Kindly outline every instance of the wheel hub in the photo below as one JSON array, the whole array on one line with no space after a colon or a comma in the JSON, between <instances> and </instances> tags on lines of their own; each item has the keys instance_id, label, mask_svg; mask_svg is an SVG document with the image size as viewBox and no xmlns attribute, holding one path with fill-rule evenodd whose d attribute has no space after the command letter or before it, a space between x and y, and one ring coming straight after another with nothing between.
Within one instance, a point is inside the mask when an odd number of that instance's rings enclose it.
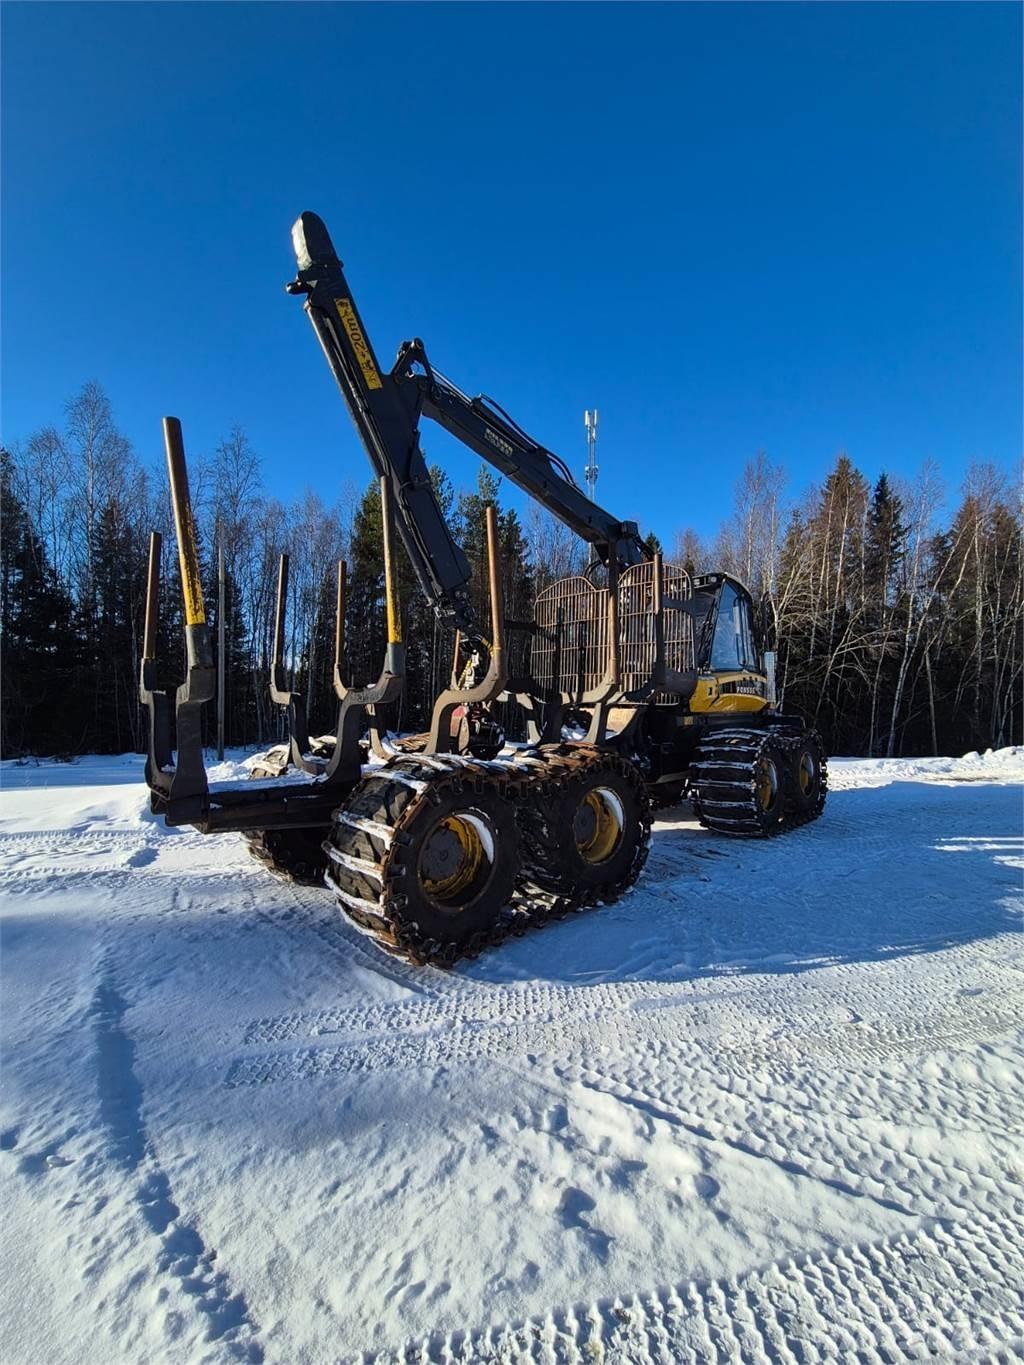
<instances>
[{"instance_id":1,"label":"wheel hub","mask_svg":"<svg viewBox=\"0 0 1024 1365\"><path fill-rule=\"evenodd\" d=\"M607 788L594 788L586 793L577 810L573 825L573 833L577 851L586 863L595 864L603 862L613 855L620 841L623 827L623 812L621 803L615 793Z\"/></svg>"},{"instance_id":2,"label":"wheel hub","mask_svg":"<svg viewBox=\"0 0 1024 1365\"><path fill-rule=\"evenodd\" d=\"M805 750L801 756L798 771L798 779L801 790L804 795L809 795L813 789L815 784L817 767L813 755Z\"/></svg>"},{"instance_id":3,"label":"wheel hub","mask_svg":"<svg viewBox=\"0 0 1024 1365\"><path fill-rule=\"evenodd\" d=\"M481 873L485 871L490 862L478 821L469 816L450 815L438 824L425 841L419 858L418 871L422 887L432 901L447 908L461 908Z\"/></svg>"},{"instance_id":4,"label":"wheel hub","mask_svg":"<svg viewBox=\"0 0 1024 1365\"><path fill-rule=\"evenodd\" d=\"M778 773L775 762L770 758L764 758L759 766L756 784L756 792L758 803L762 811L769 811L775 803L778 790Z\"/></svg>"}]
</instances>

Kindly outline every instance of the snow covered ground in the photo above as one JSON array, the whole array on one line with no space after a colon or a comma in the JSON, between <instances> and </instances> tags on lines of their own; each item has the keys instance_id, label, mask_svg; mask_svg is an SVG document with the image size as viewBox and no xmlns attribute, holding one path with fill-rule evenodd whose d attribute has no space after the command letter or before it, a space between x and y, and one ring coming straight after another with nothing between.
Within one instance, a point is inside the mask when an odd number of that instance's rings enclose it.
<instances>
[{"instance_id":1,"label":"snow covered ground","mask_svg":"<svg viewBox=\"0 0 1024 1365\"><path fill-rule=\"evenodd\" d=\"M834 763L830 803L820 823L768 845L707 837L682 807L659 821L645 878L619 905L555 925L449 974L395 964L339 919L326 892L287 889L250 862L237 839L165 830L148 815L137 757L0 770L0 894L3 900L0 1355L5 1364L224 1361L746 1361L1018 1359L1024 1355L1024 1096L1021 1075L1024 750L950 760Z\"/></svg>"}]
</instances>

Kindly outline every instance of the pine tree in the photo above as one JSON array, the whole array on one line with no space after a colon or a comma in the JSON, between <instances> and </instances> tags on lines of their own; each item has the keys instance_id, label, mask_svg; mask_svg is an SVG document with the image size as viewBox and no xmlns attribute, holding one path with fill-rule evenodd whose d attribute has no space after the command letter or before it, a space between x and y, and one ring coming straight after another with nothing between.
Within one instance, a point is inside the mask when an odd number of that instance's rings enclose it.
<instances>
[{"instance_id":1,"label":"pine tree","mask_svg":"<svg viewBox=\"0 0 1024 1365\"><path fill-rule=\"evenodd\" d=\"M876 483L867 520L863 565L864 626L867 633L866 661L870 716L866 746L868 754L873 754L880 748L880 723L884 713L881 702L892 694L897 682L898 625L896 611L900 589L900 570L906 555L907 529L903 520L904 511L902 501L891 489L887 475L883 472Z\"/></svg>"},{"instance_id":2,"label":"pine tree","mask_svg":"<svg viewBox=\"0 0 1024 1365\"><path fill-rule=\"evenodd\" d=\"M379 487L374 481L367 488L357 507L353 520L349 553L345 621L345 635L342 673L346 686L361 687L373 682L379 674L387 641L384 585L383 531Z\"/></svg>"},{"instance_id":3,"label":"pine tree","mask_svg":"<svg viewBox=\"0 0 1024 1365\"><path fill-rule=\"evenodd\" d=\"M89 667L95 681L93 724L90 746L102 751L122 752L137 745L141 736L137 713L137 667L142 631L139 609L143 602L142 569L134 536L119 498L111 497L99 511L92 554L95 616L89 639L93 656Z\"/></svg>"}]
</instances>

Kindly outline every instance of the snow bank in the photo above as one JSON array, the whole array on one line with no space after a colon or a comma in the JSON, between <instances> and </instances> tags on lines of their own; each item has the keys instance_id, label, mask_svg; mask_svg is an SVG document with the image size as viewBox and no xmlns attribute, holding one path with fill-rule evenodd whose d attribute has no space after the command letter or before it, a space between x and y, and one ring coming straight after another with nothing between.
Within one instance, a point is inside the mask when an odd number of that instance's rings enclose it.
<instances>
[{"instance_id":1,"label":"snow bank","mask_svg":"<svg viewBox=\"0 0 1024 1365\"><path fill-rule=\"evenodd\" d=\"M838 791L855 787L876 787L899 781L1024 783L1024 747L1014 746L979 753L974 751L960 757L889 759L829 758L829 786Z\"/></svg>"}]
</instances>

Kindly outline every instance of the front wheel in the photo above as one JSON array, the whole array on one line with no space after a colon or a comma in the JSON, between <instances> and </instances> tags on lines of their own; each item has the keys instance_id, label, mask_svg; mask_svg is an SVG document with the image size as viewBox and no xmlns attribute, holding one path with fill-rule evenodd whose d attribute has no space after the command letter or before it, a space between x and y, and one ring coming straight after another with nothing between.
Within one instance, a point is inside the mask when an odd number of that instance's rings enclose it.
<instances>
[{"instance_id":1,"label":"front wheel","mask_svg":"<svg viewBox=\"0 0 1024 1365\"><path fill-rule=\"evenodd\" d=\"M695 812L704 828L739 837L769 837L818 818L825 804L826 764L820 739L813 732L795 733L780 728L769 731L758 728L737 726L711 732L701 740L691 772L690 792Z\"/></svg>"},{"instance_id":2,"label":"front wheel","mask_svg":"<svg viewBox=\"0 0 1024 1365\"><path fill-rule=\"evenodd\" d=\"M785 817L787 770L786 756L781 746L769 741L763 747L755 760L753 776L755 804L762 834L769 835L777 831L781 826Z\"/></svg>"}]
</instances>

